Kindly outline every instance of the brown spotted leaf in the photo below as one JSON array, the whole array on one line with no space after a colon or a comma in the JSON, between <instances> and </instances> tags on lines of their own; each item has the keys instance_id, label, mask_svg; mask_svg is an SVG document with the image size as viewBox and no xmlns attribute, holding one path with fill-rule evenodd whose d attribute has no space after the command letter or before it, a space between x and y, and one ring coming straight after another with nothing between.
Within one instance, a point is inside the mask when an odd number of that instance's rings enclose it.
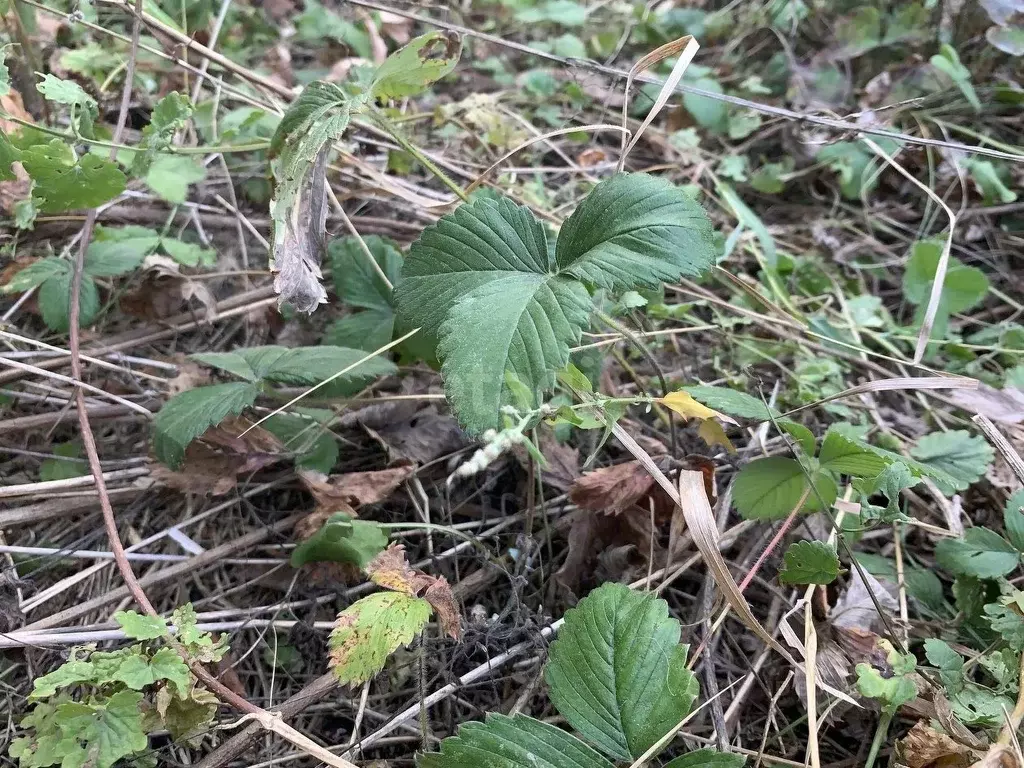
<instances>
[{"instance_id":1,"label":"brown spotted leaf","mask_svg":"<svg viewBox=\"0 0 1024 768\"><path fill-rule=\"evenodd\" d=\"M436 612L442 633L456 640L461 636L461 618L450 584L442 577L438 577L432 585L427 588L423 596Z\"/></svg>"},{"instance_id":2,"label":"brown spotted leaf","mask_svg":"<svg viewBox=\"0 0 1024 768\"><path fill-rule=\"evenodd\" d=\"M646 511L652 498L659 518L668 519L672 514L673 503L660 487L656 487L653 478L637 460L599 469L586 474L575 482L569 494L571 502L582 508L608 514L621 514L635 507Z\"/></svg>"},{"instance_id":3,"label":"brown spotted leaf","mask_svg":"<svg viewBox=\"0 0 1024 768\"><path fill-rule=\"evenodd\" d=\"M407 561L403 545L399 544L391 544L388 548L375 557L365 568L366 573L372 581L382 587L412 596L418 595L423 591L435 584L435 578L411 568Z\"/></svg>"},{"instance_id":4,"label":"brown spotted leaf","mask_svg":"<svg viewBox=\"0 0 1024 768\"><path fill-rule=\"evenodd\" d=\"M430 616L431 606L427 600L399 592L379 592L361 599L339 614L329 640L329 663L340 682L358 685L372 678L382 670L388 656L401 646L410 642L423 628Z\"/></svg>"}]
</instances>

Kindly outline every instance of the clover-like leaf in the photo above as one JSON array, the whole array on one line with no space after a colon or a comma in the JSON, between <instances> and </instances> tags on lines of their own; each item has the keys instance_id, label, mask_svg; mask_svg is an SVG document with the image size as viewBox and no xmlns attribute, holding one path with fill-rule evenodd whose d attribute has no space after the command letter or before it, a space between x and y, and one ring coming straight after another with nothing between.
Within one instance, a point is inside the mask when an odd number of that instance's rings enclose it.
<instances>
[{"instance_id":1,"label":"clover-like leaf","mask_svg":"<svg viewBox=\"0 0 1024 768\"><path fill-rule=\"evenodd\" d=\"M485 722L467 722L460 726L457 736L450 737L442 741L439 752L417 755L417 768L556 768L613 768L613 764L576 737L555 726L520 714L510 717L499 714L489 714Z\"/></svg>"},{"instance_id":2,"label":"clover-like leaf","mask_svg":"<svg viewBox=\"0 0 1024 768\"><path fill-rule=\"evenodd\" d=\"M544 228L527 208L502 200L480 199L461 207L426 230L410 249L395 295L400 323L417 328L436 345L449 400L463 425L475 433L501 426L500 407L514 402L505 371L535 393L552 388L556 372L568 363L570 346L577 342L592 307L585 284L624 290L698 273L712 265L711 225L700 207L688 196L664 180L641 174L624 174L601 182L563 226L551 259Z\"/></svg>"},{"instance_id":3,"label":"clover-like leaf","mask_svg":"<svg viewBox=\"0 0 1024 768\"><path fill-rule=\"evenodd\" d=\"M400 646L408 643L422 630L432 611L430 603L425 599L398 592L377 593L361 599L340 613L331 632L329 641L330 653L329 663L341 683L360 684L372 678L382 670L388 656Z\"/></svg>"},{"instance_id":4,"label":"clover-like leaf","mask_svg":"<svg viewBox=\"0 0 1024 768\"><path fill-rule=\"evenodd\" d=\"M835 580L839 574L840 564L835 548L824 541L801 541L791 544L784 555L784 565L779 574L780 582L786 584L811 584L826 585Z\"/></svg>"},{"instance_id":5,"label":"clover-like leaf","mask_svg":"<svg viewBox=\"0 0 1024 768\"><path fill-rule=\"evenodd\" d=\"M232 382L195 388L181 393L169 399L156 416L153 422L152 442L154 453L161 462L174 469L181 465L186 447L209 428L218 424L229 415L237 415L254 403L258 392L256 384L249 382Z\"/></svg>"},{"instance_id":6,"label":"clover-like leaf","mask_svg":"<svg viewBox=\"0 0 1024 768\"><path fill-rule=\"evenodd\" d=\"M824 437L818 458L821 467L834 472L859 477L872 477L878 475L890 462L883 457L864 448L840 432L830 429Z\"/></svg>"},{"instance_id":7,"label":"clover-like leaf","mask_svg":"<svg viewBox=\"0 0 1024 768\"><path fill-rule=\"evenodd\" d=\"M561 715L590 742L610 757L627 761L639 757L688 713L698 691L697 681L686 668L687 646L679 644L680 622L668 616L668 604L649 593L636 592L621 584L606 584L592 592L565 615L565 623L551 650L546 672L552 700Z\"/></svg>"},{"instance_id":8,"label":"clover-like leaf","mask_svg":"<svg viewBox=\"0 0 1024 768\"><path fill-rule=\"evenodd\" d=\"M386 59L375 72L370 87L371 94L378 99L393 99L419 94L430 84L450 73L456 65L461 55L461 39L457 33L442 31L433 31L415 38Z\"/></svg>"}]
</instances>

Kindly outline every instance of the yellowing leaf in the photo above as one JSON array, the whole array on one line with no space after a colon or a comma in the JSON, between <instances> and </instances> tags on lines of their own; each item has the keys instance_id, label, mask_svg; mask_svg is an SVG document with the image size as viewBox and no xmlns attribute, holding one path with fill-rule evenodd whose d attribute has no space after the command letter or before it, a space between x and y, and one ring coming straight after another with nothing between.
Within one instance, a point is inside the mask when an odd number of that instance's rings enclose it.
<instances>
[{"instance_id":1,"label":"yellowing leaf","mask_svg":"<svg viewBox=\"0 0 1024 768\"><path fill-rule=\"evenodd\" d=\"M341 683L361 684L380 672L388 656L400 646L409 642L420 632L430 616L432 608L427 600L399 592L380 592L362 599L340 613L330 636L330 665Z\"/></svg>"},{"instance_id":2,"label":"yellowing leaf","mask_svg":"<svg viewBox=\"0 0 1024 768\"><path fill-rule=\"evenodd\" d=\"M685 419L695 418L704 420L716 417L734 424L734 420L698 402L686 391L681 390L670 393L658 401Z\"/></svg>"},{"instance_id":3,"label":"yellowing leaf","mask_svg":"<svg viewBox=\"0 0 1024 768\"><path fill-rule=\"evenodd\" d=\"M720 445L727 449L728 452L734 453L737 451L731 442L720 423L713 419L709 418L703 420L698 430L698 436L710 447L716 445Z\"/></svg>"}]
</instances>

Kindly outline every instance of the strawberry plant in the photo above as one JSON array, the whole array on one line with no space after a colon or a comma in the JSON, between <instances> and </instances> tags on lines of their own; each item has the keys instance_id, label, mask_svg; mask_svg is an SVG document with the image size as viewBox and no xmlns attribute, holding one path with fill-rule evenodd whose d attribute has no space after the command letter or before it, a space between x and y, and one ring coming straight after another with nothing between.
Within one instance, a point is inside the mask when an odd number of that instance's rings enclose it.
<instances>
[{"instance_id":1,"label":"strawberry plant","mask_svg":"<svg viewBox=\"0 0 1024 768\"><path fill-rule=\"evenodd\" d=\"M146 757L149 733L166 729L175 740L185 741L206 731L218 708L217 699L199 683L177 652L161 641L169 636L168 622L129 611L113 614L127 637L140 642L117 651L101 651L83 646L72 649L69 660L50 673L36 679L29 698L35 706L22 720L20 726L28 732L12 741L8 752L22 768L45 768L52 765L109 768L122 759ZM199 630L191 603L175 610L170 619L177 640L193 658L203 662L217 662L229 650L223 639L215 641L210 634Z\"/></svg>"}]
</instances>

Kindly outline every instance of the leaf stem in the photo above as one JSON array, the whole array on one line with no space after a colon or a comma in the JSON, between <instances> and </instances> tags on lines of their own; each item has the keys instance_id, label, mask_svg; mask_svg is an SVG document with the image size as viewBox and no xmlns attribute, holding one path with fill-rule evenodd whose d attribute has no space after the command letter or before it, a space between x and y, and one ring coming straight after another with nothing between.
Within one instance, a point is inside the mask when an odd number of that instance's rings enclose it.
<instances>
[{"instance_id":1,"label":"leaf stem","mask_svg":"<svg viewBox=\"0 0 1024 768\"><path fill-rule=\"evenodd\" d=\"M410 142L399 132L391 121L378 109L372 106L368 106L366 113L404 149L423 165L447 187L464 202L468 202L469 198L460 186L446 174L418 148Z\"/></svg>"},{"instance_id":2,"label":"leaf stem","mask_svg":"<svg viewBox=\"0 0 1024 768\"><path fill-rule=\"evenodd\" d=\"M892 713L884 709L875 731L874 737L865 763L864 768L872 768L876 759L892 718Z\"/></svg>"}]
</instances>

